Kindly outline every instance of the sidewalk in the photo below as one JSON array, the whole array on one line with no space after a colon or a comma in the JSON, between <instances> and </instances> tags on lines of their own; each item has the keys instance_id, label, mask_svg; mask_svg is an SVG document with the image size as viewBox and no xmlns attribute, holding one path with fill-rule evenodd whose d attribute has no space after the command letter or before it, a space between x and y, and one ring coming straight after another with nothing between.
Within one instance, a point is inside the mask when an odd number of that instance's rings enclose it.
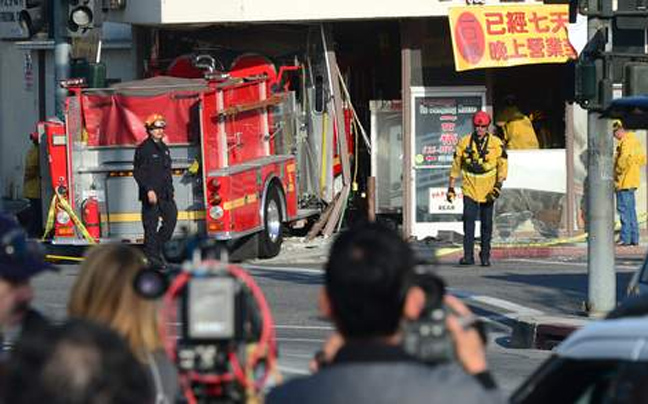
<instances>
[{"instance_id":1,"label":"sidewalk","mask_svg":"<svg viewBox=\"0 0 648 404\"><path fill-rule=\"evenodd\" d=\"M565 244L548 246L528 245L520 244L501 246L494 245L491 251L491 260L522 258L526 259L533 258L540 258L587 259L587 251L588 247L586 242L582 243ZM419 242L412 243L413 248L420 258L426 262L451 263L456 263L461 258L463 250L460 244L448 244L442 245L431 243ZM616 247L615 252L617 259L643 259L646 255L648 248L648 244L643 243L637 246L621 247Z\"/></svg>"}]
</instances>

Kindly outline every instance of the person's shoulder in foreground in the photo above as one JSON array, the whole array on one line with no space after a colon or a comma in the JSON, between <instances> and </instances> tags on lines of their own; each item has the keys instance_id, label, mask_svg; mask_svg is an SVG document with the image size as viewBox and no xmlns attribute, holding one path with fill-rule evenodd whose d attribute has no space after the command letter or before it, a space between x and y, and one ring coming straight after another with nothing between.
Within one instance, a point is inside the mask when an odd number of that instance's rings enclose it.
<instances>
[{"instance_id":1,"label":"person's shoulder in foreground","mask_svg":"<svg viewBox=\"0 0 648 404\"><path fill-rule=\"evenodd\" d=\"M486 390L474 377L467 375L457 363L440 364L432 366L412 361L396 362L333 364L308 377L295 378L272 390L266 400L266 404L299 403L319 404L344 403L358 404L363 403L379 404L383 403L422 404L500 403L504 402L499 390Z\"/></svg>"}]
</instances>

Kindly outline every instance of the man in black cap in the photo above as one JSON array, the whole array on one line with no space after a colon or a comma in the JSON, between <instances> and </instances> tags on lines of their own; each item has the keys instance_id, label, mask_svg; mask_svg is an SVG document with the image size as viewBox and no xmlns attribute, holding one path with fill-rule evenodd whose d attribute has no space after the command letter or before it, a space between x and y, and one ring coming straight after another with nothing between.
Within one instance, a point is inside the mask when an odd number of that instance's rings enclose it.
<instances>
[{"instance_id":1,"label":"man in black cap","mask_svg":"<svg viewBox=\"0 0 648 404\"><path fill-rule=\"evenodd\" d=\"M34 295L30 282L31 277L43 271L57 269L45 261L41 246L37 242L27 239L25 232L12 216L0 213L0 329L4 330L23 323L28 315L36 313L29 308Z\"/></svg>"}]
</instances>

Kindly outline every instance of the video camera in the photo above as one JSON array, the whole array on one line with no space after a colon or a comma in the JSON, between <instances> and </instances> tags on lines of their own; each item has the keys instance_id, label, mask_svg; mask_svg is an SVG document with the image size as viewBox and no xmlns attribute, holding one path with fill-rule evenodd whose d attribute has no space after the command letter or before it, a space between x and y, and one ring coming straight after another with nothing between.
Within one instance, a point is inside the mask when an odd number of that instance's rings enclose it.
<instances>
[{"instance_id":1,"label":"video camera","mask_svg":"<svg viewBox=\"0 0 648 404\"><path fill-rule=\"evenodd\" d=\"M417 265L414 271L413 285L420 287L425 292L425 305L418 319L414 321L407 321L404 328L403 348L406 352L427 364L434 364L451 361L455 359L454 343L451 335L446 325L446 320L449 310L443 303L446 290L445 282L437 275L430 266ZM484 322L478 321L472 325L478 330L483 342L486 342Z\"/></svg>"},{"instance_id":2,"label":"video camera","mask_svg":"<svg viewBox=\"0 0 648 404\"><path fill-rule=\"evenodd\" d=\"M191 388L185 390L185 395L191 394L201 402L236 403L246 402L262 388L270 370L274 367L276 355L276 345L270 310L263 294L250 275L240 267L228 264L226 251L214 240L195 238L173 240L165 245L164 252L166 260L177 262L184 256L183 264L170 275L154 269L142 271L135 281L135 289L144 297L155 298L164 295L164 316L166 324L180 324L179 328L167 329L165 339L169 356L176 362L181 380Z\"/></svg>"}]
</instances>

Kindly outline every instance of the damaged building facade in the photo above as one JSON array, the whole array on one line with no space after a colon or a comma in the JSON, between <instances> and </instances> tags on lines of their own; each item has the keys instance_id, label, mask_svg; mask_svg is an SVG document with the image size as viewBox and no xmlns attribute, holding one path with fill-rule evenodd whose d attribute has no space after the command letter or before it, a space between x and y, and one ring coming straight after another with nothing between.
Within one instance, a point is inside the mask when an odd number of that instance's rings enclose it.
<instances>
[{"instance_id":1,"label":"damaged building facade","mask_svg":"<svg viewBox=\"0 0 648 404\"><path fill-rule=\"evenodd\" d=\"M449 206L444 202L453 140L471 131L467 118L476 109L484 109L496 118L513 98L521 112L531 120L538 138L538 148L509 151L509 176L495 212L495 237L501 241L525 239L552 239L580 234L586 229L586 209L585 198L587 142L587 113L573 102L574 70L571 62L548 63L544 60L516 66L487 67L458 71L450 19L451 9L493 10L501 16L501 26L492 25L493 31L513 32L506 15L524 6L534 7L539 13L528 14L526 23L540 27L543 7L557 7L536 2L510 2L488 1L476 5L461 1L345 2L264 2L256 0L225 2L217 6L207 1L193 1L190 6L180 1L141 0L129 3L124 11L109 16L116 21L133 24L136 38L138 75L150 74L151 69L164 69L181 54L208 53L215 57L219 69L225 69L242 53L259 53L278 65L297 63L313 67L312 55L322 51L322 30L328 34L353 105L361 122L371 135L371 150L361 141L356 141L358 173L354 179L360 194L367 189L368 175L375 176L376 210L380 217L402 224L404 235L418 238L435 237L443 230L461 231L461 205ZM586 34L583 29L570 32L573 56L584 43ZM638 195L639 215L646 212L645 183L644 179ZM314 69L305 69L312 83L322 79ZM531 38L522 51L533 57ZM568 46L552 51L569 53ZM547 25L554 14L547 12ZM552 52L547 41L545 52Z\"/></svg>"},{"instance_id":2,"label":"damaged building facade","mask_svg":"<svg viewBox=\"0 0 648 404\"><path fill-rule=\"evenodd\" d=\"M171 73L187 76L194 74L196 61L200 60L213 70L225 71L243 54L260 54L276 65L302 65L304 92L329 78L316 61L327 49L333 50L360 125L370 134L371 142L364 142L358 134L355 145L352 195L358 207L364 206L370 176L375 177L376 211L380 218L401 224L405 236L418 238L437 237L441 231L461 231L461 204L448 205L444 200L451 156L457 139L471 130L469 117L480 108L497 117L513 99L519 109L532 123L538 139L537 149L509 150L509 177L495 211L495 238L501 241L527 239L544 240L581 234L586 228L585 198L587 142L587 113L573 102L573 63L566 61L547 63L546 59L521 65L458 69L449 15L453 9L492 10L502 18L500 29L510 29L506 21L508 11L527 6L542 13L543 3L487 0L479 4L457 0L424 2L413 0L397 2L342 1L312 2L241 0L215 3L207 0L140 0L128 2L123 10L108 12L107 20L132 25L132 75L139 78ZM330 131L332 117L324 102L316 131ZM636 203L641 217L646 211L645 178ZM584 40L586 33L582 30L569 38L572 42ZM491 58L501 55L502 49L488 48ZM554 47L553 51L568 54L568 47ZM530 55L533 49L515 49ZM324 91L323 98L332 97L331 92ZM325 153L321 148L310 152Z\"/></svg>"}]
</instances>

